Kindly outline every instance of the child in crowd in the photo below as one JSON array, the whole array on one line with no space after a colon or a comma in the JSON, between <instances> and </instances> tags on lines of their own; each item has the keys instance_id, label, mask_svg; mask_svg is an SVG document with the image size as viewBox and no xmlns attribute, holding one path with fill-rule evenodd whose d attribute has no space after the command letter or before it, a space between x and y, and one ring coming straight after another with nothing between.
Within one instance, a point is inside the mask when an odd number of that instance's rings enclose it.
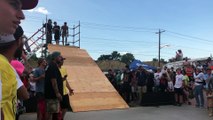
<instances>
[{"instance_id":1,"label":"child in crowd","mask_svg":"<svg viewBox=\"0 0 213 120\"><path fill-rule=\"evenodd\" d=\"M183 93L184 95L183 90L184 85L183 76L181 72L181 69L179 68L178 67L176 71L177 73L174 87L175 97L176 104L175 105L181 106L183 102Z\"/></svg>"},{"instance_id":2,"label":"child in crowd","mask_svg":"<svg viewBox=\"0 0 213 120\"><path fill-rule=\"evenodd\" d=\"M183 74L184 89L183 87L184 95L183 97L185 98L183 98L185 103L189 104L190 105L191 104L189 100L189 88L188 90L189 86L189 80L190 82L189 78L186 73L184 69L182 72Z\"/></svg>"}]
</instances>

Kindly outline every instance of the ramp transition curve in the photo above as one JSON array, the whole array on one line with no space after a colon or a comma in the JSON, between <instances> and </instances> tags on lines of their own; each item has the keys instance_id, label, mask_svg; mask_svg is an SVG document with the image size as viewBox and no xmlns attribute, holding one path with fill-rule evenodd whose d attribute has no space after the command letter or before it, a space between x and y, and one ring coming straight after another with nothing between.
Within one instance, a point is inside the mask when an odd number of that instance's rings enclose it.
<instances>
[{"instance_id":1,"label":"ramp transition curve","mask_svg":"<svg viewBox=\"0 0 213 120\"><path fill-rule=\"evenodd\" d=\"M77 112L95 110L99 110L120 109L127 108L129 107L126 103L114 88L97 65L85 50L79 48L68 46L52 45L48 45L48 50L51 52L56 51L60 51L61 53L66 59L64 63L64 67L67 69L68 75L68 81L70 85L74 90L74 95L70 97L70 102L73 112Z\"/></svg>"}]
</instances>

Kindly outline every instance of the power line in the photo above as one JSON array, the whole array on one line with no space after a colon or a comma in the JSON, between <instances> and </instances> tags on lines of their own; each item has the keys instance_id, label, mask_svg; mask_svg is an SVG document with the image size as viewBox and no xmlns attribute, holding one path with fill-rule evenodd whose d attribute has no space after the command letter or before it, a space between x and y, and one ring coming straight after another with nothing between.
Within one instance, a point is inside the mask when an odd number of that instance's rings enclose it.
<instances>
[{"instance_id":1,"label":"power line","mask_svg":"<svg viewBox=\"0 0 213 120\"><path fill-rule=\"evenodd\" d=\"M102 40L112 42L112 41L121 42L129 42L127 43L131 42L130 43L134 42L139 43L137 42L150 43L158 43L156 42L141 41L136 41L132 40L134 41L131 40L119 39L105 38L89 37L84 37L84 36L81 38L89 39Z\"/></svg>"},{"instance_id":2,"label":"power line","mask_svg":"<svg viewBox=\"0 0 213 120\"><path fill-rule=\"evenodd\" d=\"M114 31L112 30L121 31L125 31L140 32L144 32L155 33L153 32L157 30L157 28L142 27L126 26L113 25L103 24L89 22L85 22L81 21L82 27L87 26L89 28L103 30L109 30ZM188 38L189 38L191 39L187 39L185 40L195 39L201 41L211 42L212 44L212 40L209 40L193 36L180 33L174 32L169 30L165 30L169 33L174 34ZM38 16L35 16L27 15L27 18L30 18L35 21L40 21L38 20ZM68 21L64 19L54 18L54 20L61 21ZM45 17L39 17L40 18L45 20ZM71 20L74 22L74 21L76 22L80 22L76 20ZM69 21L71 21L70 19ZM183 37L182 39L184 39Z\"/></svg>"},{"instance_id":3,"label":"power line","mask_svg":"<svg viewBox=\"0 0 213 120\"><path fill-rule=\"evenodd\" d=\"M84 27L82 24L82 28L89 29L94 29L108 31L123 31L136 32L142 32L151 33L155 33L153 31L141 30L128 29L114 28L102 28L94 26L90 26Z\"/></svg>"},{"instance_id":4,"label":"power line","mask_svg":"<svg viewBox=\"0 0 213 120\"><path fill-rule=\"evenodd\" d=\"M197 37L192 36L179 33L170 31L166 31L170 33L171 33L182 36L193 39L196 39L202 41L211 42L212 44L213 41L211 40L209 40Z\"/></svg>"},{"instance_id":5,"label":"power line","mask_svg":"<svg viewBox=\"0 0 213 120\"><path fill-rule=\"evenodd\" d=\"M183 46L173 45L172 44L170 45L174 47L172 48L168 48L171 49L176 50L180 48L190 49L195 50L203 51L209 52L211 52L203 49L200 49L196 48ZM114 40L116 39L112 39L98 38L94 38L90 37L92 38L85 37L85 38L90 39L96 39L100 40L101 39L106 40L110 42L116 41ZM134 46L139 44L141 42L139 41L127 41L125 42L129 43L127 42L132 43L137 42L135 44L131 44ZM115 42L123 42L118 44L121 46L123 43L124 42L126 41L124 40L118 40ZM163 54L166 54L171 55L173 54L164 51ZM106 43L104 43L101 41L99 42L102 42L98 45L106 45ZM146 42L149 43L158 43L156 42ZM147 50L146 50L146 52L151 52ZM150 47L149 45L148 47Z\"/></svg>"},{"instance_id":6,"label":"power line","mask_svg":"<svg viewBox=\"0 0 213 120\"><path fill-rule=\"evenodd\" d=\"M144 27L140 27L126 26L110 25L104 24L93 23L87 22L82 22L82 24L90 25L95 26L103 27L107 28L105 27L116 28L128 29L137 30L148 30L151 31L149 30L155 31L158 29L154 28L150 28Z\"/></svg>"},{"instance_id":7,"label":"power line","mask_svg":"<svg viewBox=\"0 0 213 120\"><path fill-rule=\"evenodd\" d=\"M86 22L82 22L81 20L82 27L87 26L87 28L95 29L104 30L110 30L125 31L140 32L145 32L154 33L155 30L156 32L156 29L154 28L137 27L119 26L111 25L101 24ZM31 19L36 20L38 21L38 17L36 16L26 16ZM66 21L68 20L55 18L52 20L59 21ZM40 19L44 19L45 21L45 18L41 17L40 18ZM72 20L73 21L77 22L78 21Z\"/></svg>"},{"instance_id":8,"label":"power line","mask_svg":"<svg viewBox=\"0 0 213 120\"><path fill-rule=\"evenodd\" d=\"M210 51L203 49L190 47L187 47L179 45L174 45L174 47L181 48L190 49L195 50L208 52L213 52L211 51Z\"/></svg>"},{"instance_id":9,"label":"power line","mask_svg":"<svg viewBox=\"0 0 213 120\"><path fill-rule=\"evenodd\" d=\"M165 36L170 36L176 38L181 38L175 41L182 41L186 42L186 40L192 43L196 43L194 42L196 41L203 44L212 46L213 44L213 42L202 41L201 43L201 40L194 39L190 38L186 38L174 35L170 34L165 34ZM187 44L190 45L192 44Z\"/></svg>"}]
</instances>

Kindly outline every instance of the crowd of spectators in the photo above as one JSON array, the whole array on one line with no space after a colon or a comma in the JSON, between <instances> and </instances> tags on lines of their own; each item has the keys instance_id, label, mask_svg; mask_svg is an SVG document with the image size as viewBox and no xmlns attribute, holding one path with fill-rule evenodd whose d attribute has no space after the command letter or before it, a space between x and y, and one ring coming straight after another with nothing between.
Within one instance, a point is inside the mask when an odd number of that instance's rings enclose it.
<instances>
[{"instance_id":1,"label":"crowd of spectators","mask_svg":"<svg viewBox=\"0 0 213 120\"><path fill-rule=\"evenodd\" d=\"M16 60L17 62L13 62L13 65L17 72L21 70L21 74L19 74L21 82L23 83L24 88L27 88L26 89L23 93L23 89L22 91L22 100L19 96L18 98L22 101L17 107L17 115L16 119L18 119L18 116L23 113L27 111L30 112L35 112L36 109L37 111L37 119L40 120L50 120L52 119L61 120L65 117L66 111L71 109L69 101L69 95L73 95L73 90L68 83L67 79L68 75L66 71L66 68L63 67L63 65L65 58L63 58L60 52L56 51L49 55L50 56L48 60L47 60L43 58L39 58L37 62L38 66L35 68L29 69L25 69L24 65Z\"/></svg>"},{"instance_id":2,"label":"crowd of spectators","mask_svg":"<svg viewBox=\"0 0 213 120\"><path fill-rule=\"evenodd\" d=\"M195 100L195 107L201 108L205 108L205 103L209 112L209 116L212 116L213 108L212 104L213 96L212 92L213 88L212 81L213 83L212 65L212 61L209 57L206 61L197 61L192 63L185 61L182 66L182 67L174 69L173 67L169 68L165 67L159 68L155 71L149 70L145 70L141 65L135 70L130 70L128 66L122 70L118 70L114 71L109 68L108 73L106 76L112 84L116 90L117 90L127 103L131 105L132 101L137 104L140 105L144 94L149 93L156 93L169 92L174 94L175 103L173 104L176 106L180 106L184 104L192 105L192 101ZM207 100L206 102L204 98L206 96Z\"/></svg>"}]
</instances>

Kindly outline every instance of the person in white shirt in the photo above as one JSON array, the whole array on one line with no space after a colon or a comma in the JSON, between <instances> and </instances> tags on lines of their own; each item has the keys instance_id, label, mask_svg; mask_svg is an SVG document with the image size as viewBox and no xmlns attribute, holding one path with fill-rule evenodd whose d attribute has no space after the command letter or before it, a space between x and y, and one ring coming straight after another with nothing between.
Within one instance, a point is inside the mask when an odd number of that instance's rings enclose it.
<instances>
[{"instance_id":1,"label":"person in white shirt","mask_svg":"<svg viewBox=\"0 0 213 120\"><path fill-rule=\"evenodd\" d=\"M157 72L155 73L154 74L154 82L155 90L153 91L158 92L159 91L160 79L162 75L161 68L157 68Z\"/></svg>"},{"instance_id":2,"label":"person in white shirt","mask_svg":"<svg viewBox=\"0 0 213 120\"><path fill-rule=\"evenodd\" d=\"M183 102L183 96L184 92L183 91L184 84L183 80L183 76L181 72L181 69L179 68L176 69L177 75L176 76L174 88L175 96L175 103L176 101L175 105L181 106Z\"/></svg>"}]
</instances>

